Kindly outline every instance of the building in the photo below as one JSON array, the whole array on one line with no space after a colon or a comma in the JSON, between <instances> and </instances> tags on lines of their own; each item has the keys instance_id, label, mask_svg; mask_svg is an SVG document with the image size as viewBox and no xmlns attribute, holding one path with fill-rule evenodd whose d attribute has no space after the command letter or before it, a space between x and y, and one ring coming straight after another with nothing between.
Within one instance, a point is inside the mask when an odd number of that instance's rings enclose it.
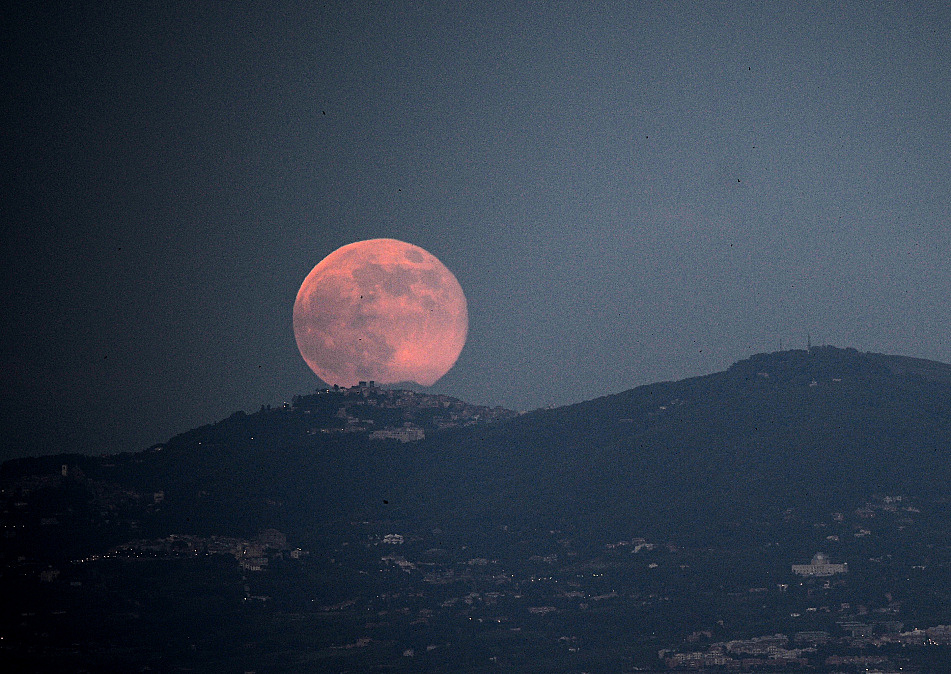
<instances>
[{"instance_id":1,"label":"building","mask_svg":"<svg viewBox=\"0 0 951 674\"><path fill-rule=\"evenodd\" d=\"M821 552L817 552L814 556L809 564L792 564L792 572L798 575L809 577L816 577L829 576L840 573L847 573L848 569L846 564L836 564L830 563L827 556Z\"/></svg>"},{"instance_id":2,"label":"building","mask_svg":"<svg viewBox=\"0 0 951 674\"><path fill-rule=\"evenodd\" d=\"M394 439L403 443L421 440L425 438L425 433L423 429L405 422L402 428L389 427L371 432L369 436L373 440L382 439Z\"/></svg>"}]
</instances>

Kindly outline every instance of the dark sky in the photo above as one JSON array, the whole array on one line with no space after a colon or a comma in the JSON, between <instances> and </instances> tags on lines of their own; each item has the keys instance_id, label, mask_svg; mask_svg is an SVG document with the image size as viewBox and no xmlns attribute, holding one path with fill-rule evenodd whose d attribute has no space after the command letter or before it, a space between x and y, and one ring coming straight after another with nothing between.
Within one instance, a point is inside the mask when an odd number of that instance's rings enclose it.
<instances>
[{"instance_id":1,"label":"dark sky","mask_svg":"<svg viewBox=\"0 0 951 674\"><path fill-rule=\"evenodd\" d=\"M814 342L951 362L951 12L945 3L741 3L626 2L60 3L48 8L21 2L0 17L2 40L3 389L1 457L68 450L96 452L139 449L242 408L249 411L313 390L318 383L297 352L290 321L297 288L313 266L337 247L363 238L394 237L430 250L456 274L469 299L471 333L458 365L431 389L476 402L525 409L579 401L650 382L713 372L753 353Z\"/></svg>"}]
</instances>

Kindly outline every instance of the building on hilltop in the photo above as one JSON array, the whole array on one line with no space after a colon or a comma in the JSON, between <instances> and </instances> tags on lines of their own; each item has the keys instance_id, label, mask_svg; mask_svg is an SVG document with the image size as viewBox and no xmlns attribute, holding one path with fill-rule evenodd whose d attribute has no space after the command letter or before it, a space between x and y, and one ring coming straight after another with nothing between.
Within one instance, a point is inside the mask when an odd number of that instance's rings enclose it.
<instances>
[{"instance_id":1,"label":"building on hilltop","mask_svg":"<svg viewBox=\"0 0 951 674\"><path fill-rule=\"evenodd\" d=\"M823 552L817 552L814 556L809 564L792 564L792 572L798 575L809 577L824 576L829 576L840 573L847 573L848 569L846 563L838 564L830 563L828 558Z\"/></svg>"}]
</instances>

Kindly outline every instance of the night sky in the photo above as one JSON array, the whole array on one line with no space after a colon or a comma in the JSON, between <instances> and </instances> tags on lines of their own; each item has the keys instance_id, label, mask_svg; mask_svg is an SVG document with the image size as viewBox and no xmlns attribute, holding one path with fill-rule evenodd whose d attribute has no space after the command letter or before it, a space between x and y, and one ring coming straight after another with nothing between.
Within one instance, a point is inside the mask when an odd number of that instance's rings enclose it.
<instances>
[{"instance_id":1,"label":"night sky","mask_svg":"<svg viewBox=\"0 0 951 674\"><path fill-rule=\"evenodd\" d=\"M576 402L647 383L714 372L754 353L814 343L951 361L951 12L945 3L741 3L393 2L321 4L173 2L17 4L2 15L3 289L1 458L26 454L139 450L196 426L310 392L320 384L298 353L291 324L295 294L310 269L337 247L365 238L390 237L416 244L436 255L457 276L469 301L470 337L455 368L430 389L478 403L525 409Z\"/></svg>"}]
</instances>

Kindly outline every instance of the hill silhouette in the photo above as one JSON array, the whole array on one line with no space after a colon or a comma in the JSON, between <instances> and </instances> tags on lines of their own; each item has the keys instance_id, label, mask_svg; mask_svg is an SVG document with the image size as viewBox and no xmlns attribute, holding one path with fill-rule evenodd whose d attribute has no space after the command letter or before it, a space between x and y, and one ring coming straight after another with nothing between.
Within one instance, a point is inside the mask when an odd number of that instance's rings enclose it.
<instances>
[{"instance_id":1,"label":"hill silhouette","mask_svg":"<svg viewBox=\"0 0 951 674\"><path fill-rule=\"evenodd\" d=\"M568 521L578 528L622 532L634 528L665 535L718 536L741 522L781 506L822 510L876 493L943 494L951 474L946 457L951 443L951 366L942 363L828 347L756 355L719 373L679 381L654 384L562 408L537 411L494 423L452 427L428 433L424 440L407 444L369 440L367 434L313 434L313 425L332 426L334 407L305 410L316 397L300 397L295 408L236 414L216 424L185 433L143 453L106 458L73 456L15 460L4 464L3 476L58 470L64 461L80 465L87 476L163 493L166 516L194 523L209 526L250 530L261 525L260 518L290 529L318 520L399 518L457 522L461 528L488 522L529 526ZM390 411L392 424L403 422L400 409Z\"/></svg>"},{"instance_id":2,"label":"hill silhouette","mask_svg":"<svg viewBox=\"0 0 951 674\"><path fill-rule=\"evenodd\" d=\"M674 382L654 384L560 409L535 412L463 443L471 453L487 457L470 463L486 467L482 479L500 476L490 492L503 493L512 476L521 475L519 485L539 497L538 509L568 512L574 506L620 523L633 520L661 528L665 521L683 527L711 526L782 503L798 507L828 508L833 502L849 502L871 492L942 495L948 482L947 452L951 438L951 366L917 359L861 353L854 350L825 347L753 356L720 373Z\"/></svg>"},{"instance_id":3,"label":"hill silhouette","mask_svg":"<svg viewBox=\"0 0 951 674\"><path fill-rule=\"evenodd\" d=\"M103 456L64 455L7 461L0 469L5 540L0 588L9 599L0 617L14 662L31 671L109 670L164 658L161 670L259 668L263 671L497 671L491 654L515 671L614 671L732 661L734 668L766 666L742 655L723 655L729 639L749 639L754 654L762 637L788 654L789 666L836 672L835 658L872 653L877 662L938 672L951 647L914 649L916 643L951 644L951 632L903 633L904 625L951 624L951 506L947 491L951 437L951 366L926 360L820 347L752 356L717 374L649 385L569 406L521 414L475 406L447 397L363 387L300 396L284 408L237 413L141 452ZM850 570L830 580L802 580L789 569L819 552ZM793 649L795 633L813 650Z\"/></svg>"}]
</instances>

